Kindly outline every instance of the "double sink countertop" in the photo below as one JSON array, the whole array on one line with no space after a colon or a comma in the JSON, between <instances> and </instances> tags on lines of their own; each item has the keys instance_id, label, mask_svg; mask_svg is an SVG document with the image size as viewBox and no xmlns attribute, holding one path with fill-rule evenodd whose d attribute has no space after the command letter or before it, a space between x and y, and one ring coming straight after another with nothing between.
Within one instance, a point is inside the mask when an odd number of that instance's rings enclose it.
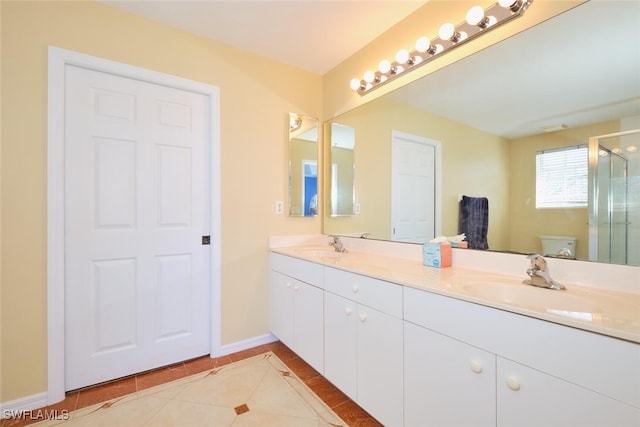
<instances>
[{"instance_id":1,"label":"double sink countertop","mask_svg":"<svg viewBox=\"0 0 640 427\"><path fill-rule=\"evenodd\" d=\"M271 251L397 284L556 323L633 342L640 343L640 293L636 293L565 283L567 290L552 290L526 285L521 282L528 277L524 273L520 276L473 269L455 265L444 268L425 267L421 261L407 257L399 257L367 251L351 250L346 253L335 252L331 247L316 245L293 246L271 247Z\"/></svg>"}]
</instances>

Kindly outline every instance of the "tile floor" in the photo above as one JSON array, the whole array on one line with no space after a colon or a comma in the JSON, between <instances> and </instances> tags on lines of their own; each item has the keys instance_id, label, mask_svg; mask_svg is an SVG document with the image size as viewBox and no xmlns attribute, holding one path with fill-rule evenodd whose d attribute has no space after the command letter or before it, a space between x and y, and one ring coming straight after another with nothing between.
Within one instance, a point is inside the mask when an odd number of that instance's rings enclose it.
<instances>
[{"instance_id":1,"label":"tile floor","mask_svg":"<svg viewBox=\"0 0 640 427\"><path fill-rule=\"evenodd\" d=\"M177 426L210 425L218 427L265 426L293 427L346 425L356 427L381 426L378 422L336 388L282 343L275 342L214 359L207 356L90 388L69 392L63 402L30 412L33 419L1 420L0 427L15 427L36 423L40 414L65 414L76 410L71 420L61 426L125 426L156 425ZM215 398L217 405L203 405L205 397L208 402ZM315 403L313 393L323 401ZM247 396L247 401L243 401L241 396ZM53 425L51 421L41 425ZM270 357L268 351L277 357ZM289 371L296 375L286 375Z\"/></svg>"}]
</instances>

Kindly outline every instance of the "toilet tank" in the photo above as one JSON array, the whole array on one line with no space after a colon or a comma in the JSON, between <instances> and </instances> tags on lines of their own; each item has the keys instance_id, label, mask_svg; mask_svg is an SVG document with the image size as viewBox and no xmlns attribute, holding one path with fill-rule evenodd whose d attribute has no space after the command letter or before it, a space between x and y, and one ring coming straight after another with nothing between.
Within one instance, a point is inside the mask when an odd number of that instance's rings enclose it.
<instances>
[{"instance_id":1,"label":"toilet tank","mask_svg":"<svg viewBox=\"0 0 640 427\"><path fill-rule=\"evenodd\" d=\"M560 236L544 235L540 237L542 248L542 255L557 255L563 253L567 248L569 251L571 256L575 256L576 242L576 237L572 236Z\"/></svg>"}]
</instances>

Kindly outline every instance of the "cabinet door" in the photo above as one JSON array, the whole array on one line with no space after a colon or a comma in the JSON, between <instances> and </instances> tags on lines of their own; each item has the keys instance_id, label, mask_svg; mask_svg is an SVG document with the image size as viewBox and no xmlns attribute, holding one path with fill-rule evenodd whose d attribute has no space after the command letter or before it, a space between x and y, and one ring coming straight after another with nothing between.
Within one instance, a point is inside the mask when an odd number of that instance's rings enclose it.
<instances>
[{"instance_id":1,"label":"cabinet door","mask_svg":"<svg viewBox=\"0 0 640 427\"><path fill-rule=\"evenodd\" d=\"M324 316L325 328L324 376L349 397L353 400L357 400L356 376L357 372L356 351L356 320L357 310L355 302L325 291L324 308L325 312Z\"/></svg>"},{"instance_id":2,"label":"cabinet door","mask_svg":"<svg viewBox=\"0 0 640 427\"><path fill-rule=\"evenodd\" d=\"M314 286L297 281L293 285L294 304L293 305L293 333L294 351L304 360L320 373L323 373L323 345L324 339L323 310L323 291Z\"/></svg>"},{"instance_id":3,"label":"cabinet door","mask_svg":"<svg viewBox=\"0 0 640 427\"><path fill-rule=\"evenodd\" d=\"M357 320L357 403L385 426L403 426L403 333L402 320L366 306L359 305Z\"/></svg>"},{"instance_id":4,"label":"cabinet door","mask_svg":"<svg viewBox=\"0 0 640 427\"><path fill-rule=\"evenodd\" d=\"M557 378L502 358L498 358L497 395L497 426L568 427L604 426L627 427L640 426L640 409L634 407Z\"/></svg>"},{"instance_id":5,"label":"cabinet door","mask_svg":"<svg viewBox=\"0 0 640 427\"><path fill-rule=\"evenodd\" d=\"M275 271L271 271L270 288L270 324L271 332L289 347L293 349L293 292L292 291L294 280L287 276Z\"/></svg>"},{"instance_id":6,"label":"cabinet door","mask_svg":"<svg viewBox=\"0 0 640 427\"><path fill-rule=\"evenodd\" d=\"M495 369L495 355L427 329L408 322L404 322L404 350L405 370L404 374L405 418L405 427L429 426L478 426L496 426Z\"/></svg>"}]
</instances>

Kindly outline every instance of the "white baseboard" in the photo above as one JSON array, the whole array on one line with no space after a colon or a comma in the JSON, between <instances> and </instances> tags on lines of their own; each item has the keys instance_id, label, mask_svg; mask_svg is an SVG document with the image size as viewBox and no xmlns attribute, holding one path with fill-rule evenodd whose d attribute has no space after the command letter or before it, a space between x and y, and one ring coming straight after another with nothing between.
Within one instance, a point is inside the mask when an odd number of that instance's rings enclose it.
<instances>
[{"instance_id":1,"label":"white baseboard","mask_svg":"<svg viewBox=\"0 0 640 427\"><path fill-rule=\"evenodd\" d=\"M219 350L216 354L211 354L212 357L218 357L223 356L254 347L261 345L267 344L279 340L273 334L269 333L260 336L226 345L221 346Z\"/></svg>"},{"instance_id":2,"label":"white baseboard","mask_svg":"<svg viewBox=\"0 0 640 427\"><path fill-rule=\"evenodd\" d=\"M0 419L12 418L22 411L28 411L44 407L48 405L48 392L42 392L14 400L0 403Z\"/></svg>"}]
</instances>

